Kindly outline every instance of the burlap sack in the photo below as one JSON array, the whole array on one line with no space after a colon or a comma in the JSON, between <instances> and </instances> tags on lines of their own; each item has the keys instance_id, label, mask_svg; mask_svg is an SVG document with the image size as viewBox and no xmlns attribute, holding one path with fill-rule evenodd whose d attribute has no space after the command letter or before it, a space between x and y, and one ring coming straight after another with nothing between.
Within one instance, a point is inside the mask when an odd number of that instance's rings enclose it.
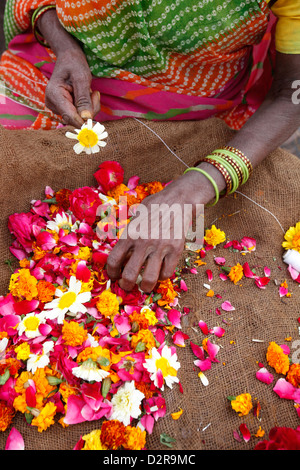
<instances>
[{"instance_id":1,"label":"burlap sack","mask_svg":"<svg viewBox=\"0 0 300 470\"><path fill-rule=\"evenodd\" d=\"M213 340L221 346L218 356L219 361L206 374L210 384L205 388L198 377L193 355L188 340L185 348L177 348L181 365L179 377L183 388L183 394L176 385L164 393L167 403L167 415L156 423L153 434L147 438L147 447L152 450L158 449L171 450L160 443L160 434L165 433L176 440L172 448L178 450L253 449L259 439L253 436L260 426L268 433L274 425L297 428L300 420L291 401L281 399L272 391L272 387L258 381L255 376L260 361L266 365L265 355L269 341L288 344L284 338L291 337L293 341L299 338L297 318L300 312L299 285L291 280L281 259L283 234L279 224L270 214L239 194L222 200L218 205L205 210L205 226L215 223L231 240L249 236L257 239L257 250L248 257L219 248L205 259L208 265L200 267L198 275L186 274L186 280L189 290L180 300L180 304L191 308L192 312L184 317L183 330L193 342L200 343L204 337L197 324L201 318L211 327L219 325L227 330L222 338ZM137 173L143 182L154 180L168 181L181 174L185 168L150 131L136 121L130 119L106 124L109 136L107 147L95 156L75 155L72 148L73 142L65 137L65 128L58 131L7 131L0 128L1 187L0 193L0 294L6 294L11 271L4 261L12 258L9 252L11 237L7 229L8 214L29 210L29 201L42 197L46 184L56 190L63 187L73 188L95 184L93 174L102 160L116 160L121 162L125 170L125 179ZM272 154L255 170L251 179L240 191L276 215L285 231L300 219L300 160L280 148ZM190 165L214 149L227 143L233 133L221 120L213 119L203 122L154 122L148 123L165 141L177 155ZM216 270L212 255L226 256L228 264L247 261L259 271L265 266L270 267L272 280L265 290L259 289L251 279L244 279L241 286L221 281L216 273L213 281L213 289L237 309L233 312L223 312L221 316L216 315L215 308L220 306L220 299L206 297L207 290L202 286L207 280L205 269ZM63 428L58 424L40 434L26 424L22 415L17 415L13 424L23 435L26 449L72 449L80 436L100 426L98 422L92 422ZM233 411L227 397L248 391L261 405L260 421L251 413L242 419ZM248 443L235 441L233 433L244 421L253 435ZM280 299L275 281L281 282L287 278L292 297ZM170 415L181 407L184 411L179 420L174 421ZM0 448L3 449L11 427L0 436ZM257 338L264 342L252 342Z\"/></svg>"}]
</instances>

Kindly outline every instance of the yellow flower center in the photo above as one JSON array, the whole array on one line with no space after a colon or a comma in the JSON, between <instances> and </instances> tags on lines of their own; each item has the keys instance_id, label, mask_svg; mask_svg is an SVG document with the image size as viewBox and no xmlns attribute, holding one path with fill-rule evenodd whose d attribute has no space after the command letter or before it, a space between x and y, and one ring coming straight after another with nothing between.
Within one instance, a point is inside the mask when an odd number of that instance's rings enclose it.
<instances>
[{"instance_id":1,"label":"yellow flower center","mask_svg":"<svg viewBox=\"0 0 300 470\"><path fill-rule=\"evenodd\" d=\"M94 147L98 142L98 137L96 133L93 130L84 128L78 134L78 140L80 144L84 147Z\"/></svg>"},{"instance_id":2,"label":"yellow flower center","mask_svg":"<svg viewBox=\"0 0 300 470\"><path fill-rule=\"evenodd\" d=\"M170 366L169 362L166 358L162 357L158 359L157 359L155 363L157 369L160 369L164 377L171 375L171 376L175 376L177 375L177 371L172 367Z\"/></svg>"},{"instance_id":3,"label":"yellow flower center","mask_svg":"<svg viewBox=\"0 0 300 470\"><path fill-rule=\"evenodd\" d=\"M295 233L297 234L293 237L292 244L294 248L300 248L300 232L297 232L299 233Z\"/></svg>"},{"instance_id":4,"label":"yellow flower center","mask_svg":"<svg viewBox=\"0 0 300 470\"><path fill-rule=\"evenodd\" d=\"M57 307L61 309L68 308L75 302L76 298L76 294L73 292L66 292L61 298Z\"/></svg>"},{"instance_id":5,"label":"yellow flower center","mask_svg":"<svg viewBox=\"0 0 300 470\"><path fill-rule=\"evenodd\" d=\"M35 331L36 331L40 323L38 318L33 316L34 317L30 317L24 320L24 325L26 329L26 330Z\"/></svg>"}]
</instances>

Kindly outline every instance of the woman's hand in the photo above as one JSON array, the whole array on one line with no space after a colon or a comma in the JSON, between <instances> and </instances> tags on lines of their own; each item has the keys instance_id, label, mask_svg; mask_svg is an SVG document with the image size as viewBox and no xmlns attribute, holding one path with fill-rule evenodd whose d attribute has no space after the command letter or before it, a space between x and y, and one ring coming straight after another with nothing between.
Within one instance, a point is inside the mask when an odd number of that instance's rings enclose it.
<instances>
[{"instance_id":1,"label":"woman's hand","mask_svg":"<svg viewBox=\"0 0 300 470\"><path fill-rule=\"evenodd\" d=\"M73 125L75 127L80 127L88 117L93 119L100 109L100 94L96 91L91 93L91 86L92 76L85 56L79 44L60 24L55 10L48 10L38 19L38 28L46 41L56 56L56 62L54 70L46 89L45 103L48 108L56 114L61 116L65 124Z\"/></svg>"},{"instance_id":2,"label":"woman's hand","mask_svg":"<svg viewBox=\"0 0 300 470\"><path fill-rule=\"evenodd\" d=\"M114 280L119 279L119 284L124 290L129 291L133 289L140 273L142 277L140 287L143 291L148 293L153 290L158 280L164 280L170 278L174 272L183 251L187 232L193 217L196 212L197 204L202 205L214 198L214 190L211 184L203 175L196 171L190 171L165 187L162 191L144 199L137 214L133 218L108 257L107 266L107 272L110 278ZM219 178L220 188L223 188L224 181L217 172L216 178Z\"/></svg>"}]
</instances>

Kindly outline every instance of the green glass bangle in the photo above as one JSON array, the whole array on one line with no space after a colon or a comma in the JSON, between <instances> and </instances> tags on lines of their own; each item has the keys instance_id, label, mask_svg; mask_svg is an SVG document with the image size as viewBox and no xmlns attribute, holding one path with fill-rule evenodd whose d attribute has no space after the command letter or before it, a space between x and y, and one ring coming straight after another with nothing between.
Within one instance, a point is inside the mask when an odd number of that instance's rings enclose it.
<instances>
[{"instance_id":1,"label":"green glass bangle","mask_svg":"<svg viewBox=\"0 0 300 470\"><path fill-rule=\"evenodd\" d=\"M225 160L219 155L215 154L212 154L205 158L209 158L221 164L226 168L230 175L232 182L232 187L230 192L228 193L231 194L233 193L238 189L239 185L239 181L238 176L233 167Z\"/></svg>"},{"instance_id":2,"label":"green glass bangle","mask_svg":"<svg viewBox=\"0 0 300 470\"><path fill-rule=\"evenodd\" d=\"M192 170L197 171L204 175L211 183L214 188L216 197L214 202L211 204L206 205L209 206L214 206L219 200L219 190L217 185L214 179L205 171L197 167L190 167L185 170L184 174Z\"/></svg>"},{"instance_id":3,"label":"green glass bangle","mask_svg":"<svg viewBox=\"0 0 300 470\"><path fill-rule=\"evenodd\" d=\"M222 154L230 156L241 168L243 176L243 179L242 184L245 184L246 182L249 178L249 170L247 166L243 160L236 154L228 150L224 149L218 149L213 151L213 153Z\"/></svg>"}]
</instances>

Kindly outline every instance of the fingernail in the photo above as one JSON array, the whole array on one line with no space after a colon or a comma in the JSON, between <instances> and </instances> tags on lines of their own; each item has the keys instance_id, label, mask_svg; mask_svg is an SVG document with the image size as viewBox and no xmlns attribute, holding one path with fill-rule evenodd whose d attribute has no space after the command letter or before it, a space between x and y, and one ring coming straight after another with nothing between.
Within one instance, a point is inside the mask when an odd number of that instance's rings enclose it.
<instances>
[{"instance_id":1,"label":"fingernail","mask_svg":"<svg viewBox=\"0 0 300 470\"><path fill-rule=\"evenodd\" d=\"M90 111L86 110L82 111L80 115L82 119L92 119L92 116Z\"/></svg>"}]
</instances>

